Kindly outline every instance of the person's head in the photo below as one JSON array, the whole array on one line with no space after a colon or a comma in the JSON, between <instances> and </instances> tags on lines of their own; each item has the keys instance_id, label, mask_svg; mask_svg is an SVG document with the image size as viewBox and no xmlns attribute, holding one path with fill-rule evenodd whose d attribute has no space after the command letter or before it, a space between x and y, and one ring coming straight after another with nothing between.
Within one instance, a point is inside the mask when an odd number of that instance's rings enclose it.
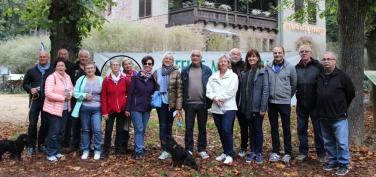
<instances>
[{"instance_id":1,"label":"person's head","mask_svg":"<svg viewBox=\"0 0 376 177\"><path fill-rule=\"evenodd\" d=\"M222 72L224 72L228 70L226 69L231 69L231 62L227 56L225 55L221 56L218 60L217 65L217 69Z\"/></svg>"},{"instance_id":2,"label":"person's head","mask_svg":"<svg viewBox=\"0 0 376 177\"><path fill-rule=\"evenodd\" d=\"M154 64L154 60L152 56L148 55L144 57L141 62L142 62L143 66L143 69L146 71L151 72Z\"/></svg>"},{"instance_id":3,"label":"person's head","mask_svg":"<svg viewBox=\"0 0 376 177\"><path fill-rule=\"evenodd\" d=\"M81 65L86 65L86 64L90 59L90 55L89 51L85 50L80 50L79 53L79 61Z\"/></svg>"},{"instance_id":4,"label":"person's head","mask_svg":"<svg viewBox=\"0 0 376 177\"><path fill-rule=\"evenodd\" d=\"M48 53L49 52L44 51L40 51L42 52L39 52L39 63L40 65L44 65L47 64L50 58L50 57Z\"/></svg>"},{"instance_id":5,"label":"person's head","mask_svg":"<svg viewBox=\"0 0 376 177\"><path fill-rule=\"evenodd\" d=\"M69 59L69 53L67 49L63 48L62 48L58 50L58 57L64 59L64 61L70 60Z\"/></svg>"},{"instance_id":6,"label":"person's head","mask_svg":"<svg viewBox=\"0 0 376 177\"><path fill-rule=\"evenodd\" d=\"M113 59L113 60L110 61L110 65L111 71L113 74L118 74L120 70L120 64L118 60Z\"/></svg>"},{"instance_id":7,"label":"person's head","mask_svg":"<svg viewBox=\"0 0 376 177\"><path fill-rule=\"evenodd\" d=\"M323 59L322 57L321 61L325 69L326 70L330 70L330 71L334 69L336 65L336 54L330 51L326 51L324 54Z\"/></svg>"},{"instance_id":8,"label":"person's head","mask_svg":"<svg viewBox=\"0 0 376 177\"><path fill-rule=\"evenodd\" d=\"M312 56L312 50L310 46L308 45L303 45L301 46L300 46L299 50L299 54L301 58L301 59L305 61L310 60L310 59Z\"/></svg>"},{"instance_id":9,"label":"person's head","mask_svg":"<svg viewBox=\"0 0 376 177\"><path fill-rule=\"evenodd\" d=\"M274 46L273 51L274 62L277 62L278 63L283 61L284 56L285 52L283 47L275 47Z\"/></svg>"},{"instance_id":10,"label":"person's head","mask_svg":"<svg viewBox=\"0 0 376 177\"><path fill-rule=\"evenodd\" d=\"M87 61L84 67L84 70L87 76L90 77L94 76L95 75L96 67L94 62L92 61Z\"/></svg>"},{"instance_id":11,"label":"person's head","mask_svg":"<svg viewBox=\"0 0 376 177\"><path fill-rule=\"evenodd\" d=\"M254 49L251 49L247 52L246 57L246 66L247 70L248 70L255 67L260 68L263 66L262 64L260 55L258 51Z\"/></svg>"},{"instance_id":12,"label":"person's head","mask_svg":"<svg viewBox=\"0 0 376 177\"><path fill-rule=\"evenodd\" d=\"M55 62L54 67L55 65L55 71L60 74L63 75L64 75L66 68L65 63L65 59L61 57L58 57L56 61Z\"/></svg>"},{"instance_id":13,"label":"person's head","mask_svg":"<svg viewBox=\"0 0 376 177\"><path fill-rule=\"evenodd\" d=\"M199 66L201 62L202 56L202 54L200 50L194 49L196 50L192 50L191 55L191 61L192 65L197 66Z\"/></svg>"},{"instance_id":14,"label":"person's head","mask_svg":"<svg viewBox=\"0 0 376 177\"><path fill-rule=\"evenodd\" d=\"M133 63L131 59L127 57L124 57L122 60L122 66L125 72L130 71L134 70L133 69Z\"/></svg>"},{"instance_id":15,"label":"person's head","mask_svg":"<svg viewBox=\"0 0 376 177\"><path fill-rule=\"evenodd\" d=\"M173 53L168 52L163 55L162 64L165 66L169 66L173 64L174 64L174 58L172 54Z\"/></svg>"},{"instance_id":16,"label":"person's head","mask_svg":"<svg viewBox=\"0 0 376 177\"><path fill-rule=\"evenodd\" d=\"M230 58L232 62L237 63L239 60L240 62L241 56L241 52L238 48L234 48L230 50Z\"/></svg>"}]
</instances>

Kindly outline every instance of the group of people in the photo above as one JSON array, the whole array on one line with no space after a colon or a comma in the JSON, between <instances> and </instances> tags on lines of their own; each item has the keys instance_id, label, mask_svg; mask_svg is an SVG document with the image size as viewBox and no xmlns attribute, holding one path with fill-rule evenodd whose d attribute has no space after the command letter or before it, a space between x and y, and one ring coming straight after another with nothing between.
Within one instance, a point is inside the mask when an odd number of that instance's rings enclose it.
<instances>
[{"instance_id":1,"label":"group of people","mask_svg":"<svg viewBox=\"0 0 376 177\"><path fill-rule=\"evenodd\" d=\"M65 49L60 49L54 67L49 62L48 52L40 52L38 64L26 72L23 86L30 95L29 130L29 155L33 154L37 150L47 153L47 159L53 162L64 156L59 152L62 145L67 144L72 149L77 149L81 143L82 159L88 159L91 145L93 147L95 160L108 158L110 151L113 126L116 120L115 154L125 154L128 147L130 124L134 126L134 153L136 159L141 159L145 152L145 133L152 108L151 97L156 90L160 93L162 104L157 109L159 124L159 136L161 143L161 152L159 159L163 160L171 157L162 141L168 136L172 136L173 120L185 114L185 148L192 154L194 149L193 132L197 116L198 134L197 151L202 159L208 159L209 155L206 150L207 142L206 127L209 110L212 114L219 136L223 151L215 160L228 164L233 163L234 149L233 128L236 116L240 125L241 143L238 155L245 158L246 163L263 163L263 118L268 113L271 130L272 144L272 151L269 157L270 162L282 161L288 164L292 157L290 113L291 109L291 99L296 93L297 131L300 146L296 160L301 161L308 160L308 137L307 133L309 117L311 118L315 136L314 140L317 155L320 162L324 162L327 155L328 162L323 168L328 171L337 169L336 175L344 175L349 171L348 120L347 110L355 94L354 87L350 78L342 71L336 67L336 55L331 52L326 52L320 62L313 58L310 46L303 45L299 48L300 62L295 66L284 59L284 47L274 47L273 52L274 60L265 66L258 51L250 48L243 61L240 50L236 48L232 49L229 56L223 55L217 60L217 71L213 74L211 69L201 63L202 55L201 50L192 50L191 55L191 64L180 71L175 64L173 53L166 53L162 59L162 66L153 72L154 58L146 55L142 60L142 69L138 72L133 70L132 61L126 57L120 61L110 60L111 73L103 78L91 59L88 51L80 50L77 64L69 62L69 52ZM280 152L279 125L277 120L280 115L282 124L284 149L283 157ZM106 121L103 149L101 149L102 141L102 119ZM37 137L37 125L39 114L41 114L41 126Z\"/></svg>"}]
</instances>

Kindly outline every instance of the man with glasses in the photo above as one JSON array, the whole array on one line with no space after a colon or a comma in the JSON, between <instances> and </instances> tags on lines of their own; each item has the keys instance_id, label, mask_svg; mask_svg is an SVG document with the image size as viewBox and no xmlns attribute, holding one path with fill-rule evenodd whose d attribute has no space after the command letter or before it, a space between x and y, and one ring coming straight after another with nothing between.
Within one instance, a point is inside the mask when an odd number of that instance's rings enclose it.
<instances>
[{"instance_id":1,"label":"man with glasses","mask_svg":"<svg viewBox=\"0 0 376 177\"><path fill-rule=\"evenodd\" d=\"M347 110L351 102L355 95L355 91L353 83L347 74L336 67L336 57L334 53L330 52L326 52L322 60L324 71L319 76L317 82L317 110L320 120L320 124L324 142L324 144L328 157L328 162L323 169L326 171L330 171L337 168L336 174L341 176L347 174L349 171L349 162L350 156L348 140L349 138L348 117Z\"/></svg>"},{"instance_id":2,"label":"man with glasses","mask_svg":"<svg viewBox=\"0 0 376 177\"><path fill-rule=\"evenodd\" d=\"M297 161L302 162L307 160L309 148L308 143L308 138L307 133L309 117L310 117L313 126L314 134L314 141L317 155L320 162L323 163L325 159L325 153L321 131L320 124L315 106L316 106L315 86L317 79L319 75L323 70L323 66L316 60L312 58L312 51L310 46L306 45L302 45L299 49L299 54L301 58L299 63L295 66L297 74L297 93L296 91L297 105L296 109L297 117L297 131L299 142L299 154L296 158Z\"/></svg>"},{"instance_id":3,"label":"man with glasses","mask_svg":"<svg viewBox=\"0 0 376 177\"><path fill-rule=\"evenodd\" d=\"M185 111L185 123L186 127L185 138L185 147L189 152L193 153L193 131L195 122L195 118L197 115L198 127L199 131L198 138L198 144L197 149L202 159L210 158L206 151L207 141L206 132L206 128L208 112L207 110L211 107L211 102L206 96L206 87L208 80L212 73L211 69L201 63L202 55L200 50L193 50L191 53L191 64L187 67L182 70L181 76L183 84L183 107Z\"/></svg>"}]
</instances>

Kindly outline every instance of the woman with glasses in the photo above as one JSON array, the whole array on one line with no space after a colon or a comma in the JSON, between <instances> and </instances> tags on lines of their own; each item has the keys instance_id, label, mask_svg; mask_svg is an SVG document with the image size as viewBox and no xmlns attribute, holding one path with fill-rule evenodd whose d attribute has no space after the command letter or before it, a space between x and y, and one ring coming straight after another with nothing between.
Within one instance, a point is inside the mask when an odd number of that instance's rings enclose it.
<instances>
[{"instance_id":1,"label":"woman with glasses","mask_svg":"<svg viewBox=\"0 0 376 177\"><path fill-rule=\"evenodd\" d=\"M131 116L132 121L134 126L134 140L135 158L140 160L144 152L144 142L145 132L150 115L151 107L151 96L155 89L155 83L152 77L152 68L154 64L154 59L150 56L145 56L142 60L143 68L137 75L132 77L132 80L129 88L128 95L128 99L126 107L126 117Z\"/></svg>"}]
</instances>

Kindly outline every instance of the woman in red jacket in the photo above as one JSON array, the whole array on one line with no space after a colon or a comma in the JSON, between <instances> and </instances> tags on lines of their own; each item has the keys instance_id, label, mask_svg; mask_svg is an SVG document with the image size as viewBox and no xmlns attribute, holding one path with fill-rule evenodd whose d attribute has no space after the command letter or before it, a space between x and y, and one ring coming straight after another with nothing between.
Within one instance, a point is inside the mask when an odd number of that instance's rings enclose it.
<instances>
[{"instance_id":1,"label":"woman in red jacket","mask_svg":"<svg viewBox=\"0 0 376 177\"><path fill-rule=\"evenodd\" d=\"M124 74L120 70L120 63L115 60L111 60L110 64L111 72L103 81L101 97L102 111L103 117L106 121L104 144L102 159L107 159L109 154L109 150L111 145L111 140L113 125L116 118L116 127L115 150L115 154L125 154L128 142L129 136L129 131L125 131L123 128L128 121L126 121L125 111L125 107L127 96L126 87L126 80Z\"/></svg>"}]
</instances>

